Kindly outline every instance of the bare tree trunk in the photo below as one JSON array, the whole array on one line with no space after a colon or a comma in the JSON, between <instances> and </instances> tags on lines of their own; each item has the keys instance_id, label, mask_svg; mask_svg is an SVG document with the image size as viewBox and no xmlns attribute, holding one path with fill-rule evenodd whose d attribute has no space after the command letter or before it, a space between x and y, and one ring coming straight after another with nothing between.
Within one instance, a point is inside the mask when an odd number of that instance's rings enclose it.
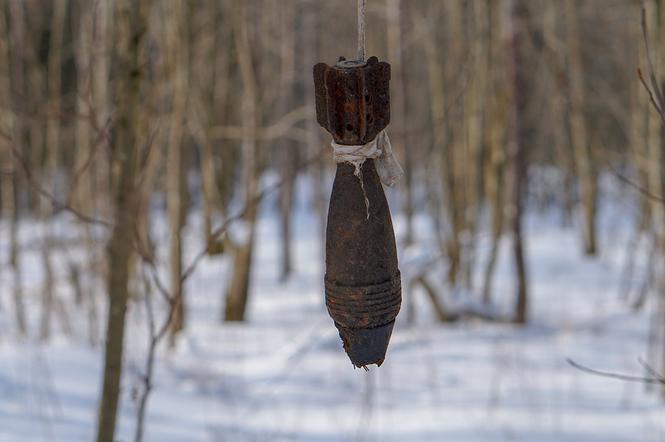
<instances>
[{"instance_id":1,"label":"bare tree trunk","mask_svg":"<svg viewBox=\"0 0 665 442\"><path fill-rule=\"evenodd\" d=\"M217 115L226 116L227 103L230 98L231 93L230 84L231 68L236 62L226 54L233 41L233 34L234 30L233 23L232 4L227 1L220 4L220 10L225 10L222 14L223 19L222 24L222 28L216 39L215 60L215 68L217 73L213 96L214 97L213 108ZM219 198L221 204L219 208L223 215L227 204L230 198L232 188L233 170L237 159L234 155L237 149L221 148L221 175L217 182ZM212 128L216 123L213 119L208 127Z\"/></svg>"},{"instance_id":2,"label":"bare tree trunk","mask_svg":"<svg viewBox=\"0 0 665 442\"><path fill-rule=\"evenodd\" d=\"M551 84L552 93L548 94L549 99L550 113L552 118L551 125L551 133L554 151L563 182L562 197L563 211L562 224L569 227L572 222L575 197L574 193L575 165L573 150L568 138L568 114L566 108L565 95L556 92L567 89L567 84L565 77L565 63L564 56L566 52L565 44L557 35L557 31L559 7L556 3L548 2L543 21L543 34L546 45L549 49L549 61L552 66L551 79Z\"/></svg>"},{"instance_id":3,"label":"bare tree trunk","mask_svg":"<svg viewBox=\"0 0 665 442\"><path fill-rule=\"evenodd\" d=\"M510 213L510 226L513 238L513 250L517 283L517 292L514 322L521 324L527 322L528 304L527 271L524 255L522 224L524 183L526 178L527 166L525 145L526 139L525 129L523 120L526 108L526 78L528 68L524 61L524 43L528 36L528 13L525 0L505 0L505 13L504 40L508 48L506 64L507 68L507 78L511 89L512 107L510 126L511 134L508 148L510 171L510 176L512 181Z\"/></svg>"},{"instance_id":4,"label":"bare tree trunk","mask_svg":"<svg viewBox=\"0 0 665 442\"><path fill-rule=\"evenodd\" d=\"M162 173L166 159L170 154L171 144L170 144L172 117L172 109L163 111L159 110L173 101L174 73L172 48L168 29L173 20L177 21L170 12L173 2L162 2L160 7L150 13L155 17L161 17L150 21L150 33L144 38L159 42L159 50L163 55L155 67L155 80L151 87L147 89L145 98L148 103L142 112L149 113L140 120L145 126L138 128L136 132L148 134L148 140L139 178L140 186L137 190L137 231L136 240L142 254L154 258L156 245L151 234L152 220L152 198L158 187L157 183L164 186L158 190L165 196L168 213L169 209L169 183L173 178L167 164L166 173ZM131 275L130 290L143 291L142 279L136 272ZM167 222L171 224L171 218L167 215ZM133 265L129 268L133 270L138 267ZM169 246L173 238L169 236ZM171 258L169 247L169 262ZM173 286L169 290L176 290Z\"/></svg>"},{"instance_id":5,"label":"bare tree trunk","mask_svg":"<svg viewBox=\"0 0 665 442\"><path fill-rule=\"evenodd\" d=\"M202 182L202 190L204 201L203 209L204 211L204 241L209 242L212 234L213 226L213 213L222 206L221 197L217 188L217 175L215 167L215 159L213 145L208 135L201 125L200 121L191 123L197 127L193 131L195 136L201 145L201 157L200 161Z\"/></svg>"},{"instance_id":6,"label":"bare tree trunk","mask_svg":"<svg viewBox=\"0 0 665 442\"><path fill-rule=\"evenodd\" d=\"M15 130L14 117L10 104L12 103L9 64L10 60L8 22L3 3L0 5L0 153L2 172L0 180L2 204L2 217L7 220L9 228L9 253L8 262L13 281L12 292L15 310L16 323L19 334L26 335L27 329L23 302L22 279L22 270L19 263L18 218L18 209L16 201L16 188L15 159L12 153L12 142L2 135L10 136L16 140L15 148L20 149L20 133Z\"/></svg>"},{"instance_id":7,"label":"bare tree trunk","mask_svg":"<svg viewBox=\"0 0 665 442\"><path fill-rule=\"evenodd\" d=\"M75 146L73 179L71 185L71 205L81 212L101 218L110 218L108 205L110 198L109 186L110 174L109 160L110 120L110 108L108 92L110 55L111 49L108 35L112 13L108 0L98 0L94 2L79 0L77 4L78 14L78 27L73 37L76 72L76 115L74 131ZM73 271L85 270L82 274L86 276L78 279L76 283L80 285L76 290L80 290L80 301L84 302L87 310L89 343L94 346L99 340L99 318L97 292L94 288L98 277L104 277L103 254L90 224L82 223L87 258L84 264L71 263ZM61 315L65 315L63 320L67 321L63 303L56 299L56 305ZM58 117L58 115L49 114L49 118ZM49 132L47 127L47 140Z\"/></svg>"},{"instance_id":8,"label":"bare tree trunk","mask_svg":"<svg viewBox=\"0 0 665 442\"><path fill-rule=\"evenodd\" d=\"M293 210L296 174L295 166L298 154L298 145L292 140L281 140L276 145L278 162L283 183L279 193L279 200L281 255L280 280L285 281L290 276L293 267L292 215ZM295 10L293 0L280 3L279 10L281 25L280 53L281 57L280 94L277 107L279 116L287 113L293 98L292 86L295 79Z\"/></svg>"},{"instance_id":9,"label":"bare tree trunk","mask_svg":"<svg viewBox=\"0 0 665 442\"><path fill-rule=\"evenodd\" d=\"M114 227L107 246L109 271L108 280L108 290L109 300L102 396L99 405L98 424L96 442L114 442L122 369L125 319L129 292L130 256L132 252L132 241L136 226L136 210L135 180L137 172L137 143L139 136L137 132L137 121L139 117L139 95L141 80L142 65L140 59L141 42L146 31L149 0L134 2L127 0L118 3L117 64L121 67L116 91L117 103L117 116L115 120L116 135L114 140L113 153L114 166L118 173L113 187L114 213Z\"/></svg>"},{"instance_id":10,"label":"bare tree trunk","mask_svg":"<svg viewBox=\"0 0 665 442\"><path fill-rule=\"evenodd\" d=\"M662 153L663 140L662 136L663 126L659 115L649 107L647 115L646 151L647 169L647 187L653 195L661 195L661 180L664 175L662 164L663 160ZM660 71L662 67L661 52L662 43L660 39L665 33L661 33L659 11L661 7L658 0L645 1L647 25L648 36L653 53L651 54L656 72L654 74L661 84L663 76ZM649 199L651 217L657 241L665 247L665 206L662 202Z\"/></svg>"},{"instance_id":11,"label":"bare tree trunk","mask_svg":"<svg viewBox=\"0 0 665 442\"><path fill-rule=\"evenodd\" d=\"M224 317L226 321L244 321L248 297L253 246L255 235L255 226L257 214L258 171L256 161L257 100L256 79L251 57L251 46L249 38L249 20L247 12L247 2L235 3L234 20L235 30L234 35L236 54L241 75L242 87L242 142L243 186L245 190L245 213L243 217L246 232L240 238L236 238L234 246L233 271L229 288L226 297Z\"/></svg>"},{"instance_id":12,"label":"bare tree trunk","mask_svg":"<svg viewBox=\"0 0 665 442\"><path fill-rule=\"evenodd\" d=\"M301 71L308 73L305 77L305 104L308 108L310 113L305 123L306 143L310 154L317 154L321 147L321 142L319 134L319 127L316 121L314 88L311 79L310 73L317 60L317 36L319 3L315 0L301 0L303 5L303 18L301 38L304 43ZM319 238L325 238L325 230L327 214L326 197L323 190L324 170L324 162L320 160L314 164L312 177L313 181L313 206L318 219ZM323 256L324 244L323 239L321 243L321 256Z\"/></svg>"},{"instance_id":13,"label":"bare tree trunk","mask_svg":"<svg viewBox=\"0 0 665 442\"><path fill-rule=\"evenodd\" d=\"M566 20L566 32L569 60L569 89L571 138L575 159L576 169L580 185L585 251L586 255L595 255L597 251L596 226L597 188L597 179L593 164L593 155L587 131L587 125L585 119L585 97L584 74L580 41L577 7L575 0L565 0Z\"/></svg>"},{"instance_id":14,"label":"bare tree trunk","mask_svg":"<svg viewBox=\"0 0 665 442\"><path fill-rule=\"evenodd\" d=\"M76 64L77 91L76 106L76 150L74 166L76 175L73 192L73 206L83 213L95 214L95 205L93 196L94 186L94 169L93 164L100 160L102 155L98 154L98 148L102 141L105 131L99 128L93 137L95 110L93 106L92 81L92 60L93 50L92 43L94 24L93 7L85 0L81 0L79 4L79 27L77 35L75 60ZM90 282L98 272L96 266L96 243L90 224L83 224L87 257L85 267L89 273L89 278L76 278L80 295L80 302L87 304L88 314L88 337L91 345L95 345L98 340L98 317L96 301ZM72 267L72 271L79 271L79 267Z\"/></svg>"},{"instance_id":15,"label":"bare tree trunk","mask_svg":"<svg viewBox=\"0 0 665 442\"><path fill-rule=\"evenodd\" d=\"M445 85L445 74L440 55L440 49L435 44L435 29L431 16L428 23L425 18L423 22L427 27L427 34L423 39L426 57L429 86L431 124L433 132L433 151L439 153L439 157L442 173L445 206L448 220L446 224L441 246L448 258L448 265L447 280L450 285L456 285L459 268L461 244L459 242L458 229L459 219L455 210L456 194L454 168L454 146L449 140L446 119L446 108L445 104L447 100ZM430 6L430 15L436 18L436 11L440 5L436 3ZM438 209L435 216L439 216Z\"/></svg>"},{"instance_id":16,"label":"bare tree trunk","mask_svg":"<svg viewBox=\"0 0 665 442\"><path fill-rule=\"evenodd\" d=\"M93 149L92 143L91 110L88 105L92 100L91 85L92 66L91 61L93 24L92 9L90 4L84 0L79 0L78 32L76 33L75 50L76 78L77 83L75 135L76 149L74 164L75 171L79 174L72 190L72 204L79 210L86 213L91 213L91 168Z\"/></svg>"},{"instance_id":17,"label":"bare tree trunk","mask_svg":"<svg viewBox=\"0 0 665 442\"><path fill-rule=\"evenodd\" d=\"M232 62L229 58L228 47L231 36L231 22L225 2L212 2L209 9L200 10L197 22L200 27L208 29L213 38L203 34L194 47L193 62L198 64L192 72L191 85L197 93L192 94L190 103L192 118L187 119L192 135L200 148L200 168L203 199L203 237L206 243L210 242L213 226L213 217L215 213L224 213L224 209L217 169L220 157L224 157L224 151L231 150L226 145L216 149L211 133L211 128L224 121L226 114L226 105L229 92L229 69ZM208 252L214 254L223 251L223 241L218 239ZM210 58L215 61L210 64ZM223 155L218 155L221 149Z\"/></svg>"},{"instance_id":18,"label":"bare tree trunk","mask_svg":"<svg viewBox=\"0 0 665 442\"><path fill-rule=\"evenodd\" d=\"M465 172L462 181L466 190L463 209L466 240L464 250L462 272L464 283L470 289L472 285L477 232L483 196L483 162L485 139L486 116L485 107L488 87L489 71L489 34L490 26L487 2L482 1L472 2L473 16L473 35L469 38L472 72L469 87L465 97L464 115L465 127L465 152L463 164Z\"/></svg>"},{"instance_id":19,"label":"bare tree trunk","mask_svg":"<svg viewBox=\"0 0 665 442\"><path fill-rule=\"evenodd\" d=\"M488 130L487 139L488 156L487 173L485 181L486 194L490 209L492 243L485 268L482 292L483 302L490 303L492 293L492 284L504 223L504 184L505 154L504 147L506 140L506 128L508 121L506 117L509 112L506 93L505 76L498 73L491 78L491 92L489 101L490 111L487 117L489 121L487 125ZM502 28L501 12L497 4L489 2L491 20L490 27L490 55L492 66L501 66L505 61L504 48L501 42Z\"/></svg>"},{"instance_id":20,"label":"bare tree trunk","mask_svg":"<svg viewBox=\"0 0 665 442\"><path fill-rule=\"evenodd\" d=\"M61 147L60 138L62 63L62 52L67 4L67 0L54 0L53 5L48 62L48 91L49 101L46 132L46 163L42 179L57 193L57 179ZM42 303L42 317L40 327L40 339L49 339L51 318L55 305L55 285L52 261L53 248L52 241L52 212L50 202L42 198L40 205L40 219L43 224L42 262L45 275Z\"/></svg>"},{"instance_id":21,"label":"bare tree trunk","mask_svg":"<svg viewBox=\"0 0 665 442\"><path fill-rule=\"evenodd\" d=\"M663 161L665 161L665 140L662 133L665 129L658 113L650 108L648 123L649 175L649 187L652 194L665 195L665 171L663 167ZM665 87L665 39L665 2L661 0L650 0L646 5L647 30L652 34L648 36L652 51L651 56L653 60L655 72L653 73L660 88ZM654 272L656 291L658 298L656 304L660 336L657 351L651 351L656 354L660 353L658 361L661 371L665 369L665 294L663 290L665 282L661 272ZM657 245L661 252L660 259L656 260L657 266L663 264L665 247L665 202L650 200L652 206L651 211ZM665 399L665 386L660 389L661 396Z\"/></svg>"},{"instance_id":22,"label":"bare tree trunk","mask_svg":"<svg viewBox=\"0 0 665 442\"><path fill-rule=\"evenodd\" d=\"M21 118L26 129L27 141L25 145L24 156L32 168L32 173L35 180L41 180L40 174L44 172L45 132L49 115L50 102L49 98L47 72L40 57L40 49L43 42L41 38L44 32L49 29L54 18L52 8L50 14L37 14L39 6L34 2L9 2L12 13L11 27L17 26L22 29L18 32L22 35L21 46L17 48L18 55L22 58L23 72L25 85L19 96L21 103ZM42 196L35 190L34 186L29 186L27 193L31 210L40 218L48 209L44 204ZM16 12L16 18L13 17Z\"/></svg>"},{"instance_id":23,"label":"bare tree trunk","mask_svg":"<svg viewBox=\"0 0 665 442\"><path fill-rule=\"evenodd\" d=\"M391 94L391 121L394 128L391 135L398 150L403 153L405 176L403 187L404 200L402 206L402 211L406 222L404 239L405 245L411 245L414 241L414 232L413 219L414 213L413 190L413 153L407 144L406 86L405 79L402 46L403 35L402 14L402 0L386 0L385 8L387 23L387 36L388 59L391 64L391 85L393 90Z\"/></svg>"},{"instance_id":24,"label":"bare tree trunk","mask_svg":"<svg viewBox=\"0 0 665 442\"><path fill-rule=\"evenodd\" d=\"M91 61L91 82L94 110L94 125L99 144L98 148L100 153L93 164L91 174L95 179L93 186L96 195L111 195L111 175L110 158L108 154L110 150L110 136L104 136L102 131L111 121L111 99L109 89L110 63L111 59L113 18L114 14L114 0L95 0L93 13L94 29L92 43L93 49ZM95 208L98 216L111 216L111 198L100 198L95 200Z\"/></svg>"},{"instance_id":25,"label":"bare tree trunk","mask_svg":"<svg viewBox=\"0 0 665 442\"><path fill-rule=\"evenodd\" d=\"M170 344L174 346L176 334L183 329L185 309L182 282L182 230L184 226L186 214L185 179L183 160L183 131L187 100L188 74L188 62L187 46L183 36L186 35L187 8L183 0L175 0L168 2L166 13L167 20L166 31L166 40L170 58L169 69L172 75L172 102L171 119L169 131L166 184L167 188L167 202L171 234L170 239L170 264L171 292L175 305L170 332Z\"/></svg>"},{"instance_id":26,"label":"bare tree trunk","mask_svg":"<svg viewBox=\"0 0 665 442\"><path fill-rule=\"evenodd\" d=\"M450 228L446 247L449 259L448 282L453 287L459 284L463 265L467 227L466 220L466 200L465 175L468 171L465 163L466 145L466 135L463 130L464 124L465 101L461 100L460 104L450 107L451 111L446 115L444 110L445 120L439 121L437 131L446 130L446 126L450 127L450 137L444 148L443 168L447 214ZM464 58L463 19L464 15L462 2L454 1L446 3L445 14L447 32L446 37L449 43L447 57L459 60ZM439 81L448 81L460 82L459 69L444 63L444 77Z\"/></svg>"},{"instance_id":27,"label":"bare tree trunk","mask_svg":"<svg viewBox=\"0 0 665 442\"><path fill-rule=\"evenodd\" d=\"M648 158L649 159L648 141L647 137L649 116L652 110L646 90L637 80L634 84L631 96L630 143L631 150L630 155L637 172L637 178L641 187L645 189L650 189ZM640 209L637 233L642 234L644 230L651 226L653 203L649 197L641 194L640 199ZM646 65L646 52L643 44L639 43L637 53L633 63L640 66ZM641 24L636 15L632 34L636 40L641 42L642 38Z\"/></svg>"},{"instance_id":28,"label":"bare tree trunk","mask_svg":"<svg viewBox=\"0 0 665 442\"><path fill-rule=\"evenodd\" d=\"M649 265L642 291L634 303L634 309L639 309L645 302L648 294L652 289L657 297L654 307L654 316L656 320L651 322L653 339L650 340L649 358L653 361L653 365L659 364L661 368L665 368L665 308L664 281L661 272L654 271L658 266L662 266L665 247L665 204L661 201L648 200L649 207L645 210L650 220L650 229L653 233L654 245L648 261ZM663 126L658 113L653 111L649 103L646 118L646 135L643 159L645 160L646 187L653 195L663 195L665 179L662 165L663 157L663 141L662 136ZM642 4L646 11L645 17L649 43L651 51L649 55L654 63L654 74L661 88L663 84L662 65L662 49L659 11L661 7L659 0L648 0ZM665 388L661 388L661 394L665 395Z\"/></svg>"}]
</instances>

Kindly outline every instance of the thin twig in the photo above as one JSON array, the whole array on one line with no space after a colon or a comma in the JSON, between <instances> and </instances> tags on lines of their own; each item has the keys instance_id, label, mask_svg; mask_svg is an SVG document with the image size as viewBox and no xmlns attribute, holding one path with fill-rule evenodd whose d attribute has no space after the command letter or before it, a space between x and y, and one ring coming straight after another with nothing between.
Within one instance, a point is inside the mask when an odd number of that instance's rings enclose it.
<instances>
[{"instance_id":1,"label":"thin twig","mask_svg":"<svg viewBox=\"0 0 665 442\"><path fill-rule=\"evenodd\" d=\"M659 375L658 377L644 377L620 374L593 369L582 365L569 358L566 358L567 363L573 367L584 372L598 376L621 380L625 381L645 383L646 384L665 384L665 379Z\"/></svg>"},{"instance_id":2,"label":"thin twig","mask_svg":"<svg viewBox=\"0 0 665 442\"><path fill-rule=\"evenodd\" d=\"M148 400L153 387L152 381L154 370L154 363L157 346L165 334L171 321L171 313L157 331L156 327L152 302L149 288L150 284L147 276L144 272L144 278L146 286L146 293L144 297L149 332L150 334L148 351L148 355L146 359L145 373L141 378L143 382L143 389L139 401L139 405L137 412L135 436L134 441L138 442L142 441ZM159 292L163 289L158 287Z\"/></svg>"},{"instance_id":3,"label":"thin twig","mask_svg":"<svg viewBox=\"0 0 665 442\"><path fill-rule=\"evenodd\" d=\"M657 202L665 203L665 198L659 195L655 194L648 189L636 183L626 176L617 170L611 163L607 162L606 164L614 176L618 179L636 190L648 198Z\"/></svg>"},{"instance_id":4,"label":"thin twig","mask_svg":"<svg viewBox=\"0 0 665 442\"><path fill-rule=\"evenodd\" d=\"M645 361L641 358L639 358L638 361L640 364L653 378L662 380L665 384L665 378L652 367Z\"/></svg>"},{"instance_id":5,"label":"thin twig","mask_svg":"<svg viewBox=\"0 0 665 442\"><path fill-rule=\"evenodd\" d=\"M250 208L259 203L265 196L274 192L283 186L285 183L294 177L288 176L281 179L275 183L265 188L250 200L245 207L234 215L229 217L218 227L213 230L208 239L205 245L195 256L192 261L185 269L181 276L181 284L183 284L192 274L201 260L207 255L210 249L223 234L227 231L230 224L242 218ZM294 172L295 175L301 170L320 160L322 153L327 149L327 145L310 158L298 166Z\"/></svg>"},{"instance_id":6,"label":"thin twig","mask_svg":"<svg viewBox=\"0 0 665 442\"><path fill-rule=\"evenodd\" d=\"M658 107L659 113L663 118L664 103L663 96L658 82L655 77L655 70L651 55L651 50L649 45L647 24L646 19L646 10L644 2L642 0L641 9L641 23L646 55L649 71L649 76L651 81L654 94L658 102L659 106Z\"/></svg>"},{"instance_id":7,"label":"thin twig","mask_svg":"<svg viewBox=\"0 0 665 442\"><path fill-rule=\"evenodd\" d=\"M651 51L649 43L647 23L646 20L646 10L644 1L641 2L641 25L646 56L649 78L651 82L651 86L649 86L642 73L641 69L637 68L637 73L640 81L648 93L650 100L660 117L662 123L665 125L665 102L659 83L655 77L655 70L651 55Z\"/></svg>"},{"instance_id":8,"label":"thin twig","mask_svg":"<svg viewBox=\"0 0 665 442\"><path fill-rule=\"evenodd\" d=\"M140 396L136 419L135 442L140 442L142 439L147 403L153 387L152 380L157 347L161 341L166 335L176 311L176 299L159 277L153 254L145 250L137 239L135 248L143 263L147 265L152 283L157 290L165 300L169 306L167 314L163 322L156 328L152 303L147 294L145 298L150 336L148 351L145 363L145 372L141 378L143 383L143 390ZM221 225L212 232L204 248L199 252L181 275L181 286L191 276L202 259L206 256L211 245L226 232L232 223L242 218L250 207L259 203L264 197L277 190L301 171L321 159L322 154L327 148L322 148L319 152L295 168L292 174L267 187L249 201L245 207L235 215L226 219ZM144 274L144 278L148 282L148 275Z\"/></svg>"},{"instance_id":9,"label":"thin twig","mask_svg":"<svg viewBox=\"0 0 665 442\"><path fill-rule=\"evenodd\" d=\"M637 74L640 81L647 92L649 97L650 101L658 114L660 118L662 123L665 124L665 115L655 95L656 94L647 83L644 77L640 68L637 69Z\"/></svg>"},{"instance_id":10,"label":"thin twig","mask_svg":"<svg viewBox=\"0 0 665 442\"><path fill-rule=\"evenodd\" d=\"M108 221L91 216L80 211L72 206L68 203L64 203L59 200L42 186L34 176L26 160L21 153L15 146L13 138L8 134L0 130L0 136L9 142L11 153L20 165L23 172L28 182L39 195L47 200L52 206L54 214L63 211L71 213L80 220L86 223L104 226L108 228L112 227L112 223Z\"/></svg>"}]
</instances>

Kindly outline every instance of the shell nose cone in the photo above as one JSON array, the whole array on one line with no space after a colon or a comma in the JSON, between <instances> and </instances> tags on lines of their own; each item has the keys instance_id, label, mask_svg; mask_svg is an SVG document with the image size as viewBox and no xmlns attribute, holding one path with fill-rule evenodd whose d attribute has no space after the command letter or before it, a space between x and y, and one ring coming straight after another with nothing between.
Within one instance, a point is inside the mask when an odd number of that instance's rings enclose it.
<instances>
[{"instance_id":1,"label":"shell nose cone","mask_svg":"<svg viewBox=\"0 0 665 442\"><path fill-rule=\"evenodd\" d=\"M341 338L346 352L354 366L360 368L372 364L379 366L383 363L394 326L394 321L385 325L368 329L356 329L344 327L336 323Z\"/></svg>"}]
</instances>

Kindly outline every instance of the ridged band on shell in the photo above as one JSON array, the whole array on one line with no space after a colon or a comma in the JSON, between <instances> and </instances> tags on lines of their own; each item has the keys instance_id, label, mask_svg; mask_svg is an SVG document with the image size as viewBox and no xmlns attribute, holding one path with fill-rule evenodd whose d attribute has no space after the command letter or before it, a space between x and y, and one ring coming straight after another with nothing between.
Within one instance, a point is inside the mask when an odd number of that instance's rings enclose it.
<instances>
[{"instance_id":1,"label":"ridged band on shell","mask_svg":"<svg viewBox=\"0 0 665 442\"><path fill-rule=\"evenodd\" d=\"M336 323L344 327L356 329L378 327L394 321L400 309L401 301L401 276L398 271L390 280L379 284L359 287L343 286L337 284L326 277L325 281L326 305L330 315Z\"/></svg>"}]
</instances>

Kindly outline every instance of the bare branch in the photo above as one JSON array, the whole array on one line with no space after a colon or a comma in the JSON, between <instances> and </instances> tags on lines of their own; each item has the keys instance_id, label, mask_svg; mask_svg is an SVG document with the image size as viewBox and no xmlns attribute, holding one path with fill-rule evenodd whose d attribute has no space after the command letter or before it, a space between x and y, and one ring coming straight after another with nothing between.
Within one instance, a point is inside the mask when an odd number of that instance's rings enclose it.
<instances>
[{"instance_id":1,"label":"bare branch","mask_svg":"<svg viewBox=\"0 0 665 442\"><path fill-rule=\"evenodd\" d=\"M593 369L582 365L569 358L566 358L567 363L573 367L581 371L598 376L632 382L638 382L648 384L665 384L665 378L659 375L658 377L644 377L620 374Z\"/></svg>"},{"instance_id":2,"label":"bare branch","mask_svg":"<svg viewBox=\"0 0 665 442\"><path fill-rule=\"evenodd\" d=\"M606 164L614 176L621 181L633 188L646 197L656 202L665 203L665 200L662 196L654 194L654 193L640 185L636 183L626 176L617 170L611 163L607 162Z\"/></svg>"},{"instance_id":3,"label":"bare branch","mask_svg":"<svg viewBox=\"0 0 665 442\"><path fill-rule=\"evenodd\" d=\"M249 201L244 208L234 215L226 219L220 226L213 230L204 248L198 253L197 253L192 261L184 270L181 277L181 283L184 283L192 274L201 260L207 255L209 250L222 235L227 231L230 224L242 218L251 206L259 203L265 196L274 192L281 188L282 185L292 178L290 175L281 179L275 183L265 188ZM295 174L320 160L322 153L327 150L327 146L319 150L319 152L299 165L294 171Z\"/></svg>"},{"instance_id":4,"label":"bare branch","mask_svg":"<svg viewBox=\"0 0 665 442\"><path fill-rule=\"evenodd\" d=\"M296 127L298 123L312 117L313 109L309 106L301 106L284 115L280 120L259 130L257 136L257 140L270 140L283 137L293 138L300 140L304 139L303 130ZM212 138L221 139L242 139L244 129L240 126L216 126L211 128L210 132Z\"/></svg>"},{"instance_id":5,"label":"bare branch","mask_svg":"<svg viewBox=\"0 0 665 442\"><path fill-rule=\"evenodd\" d=\"M655 77L655 70L651 55L651 51L648 38L648 31L646 21L646 9L643 1L641 7L641 23L646 55L651 83L655 97L658 103L657 109L659 109L659 113L663 116L664 103L663 96L658 83Z\"/></svg>"},{"instance_id":6,"label":"bare branch","mask_svg":"<svg viewBox=\"0 0 665 442\"><path fill-rule=\"evenodd\" d=\"M641 358L639 358L638 361L643 368L654 378L656 379L660 379L664 382L665 382L665 378L652 367L645 361Z\"/></svg>"},{"instance_id":7,"label":"bare branch","mask_svg":"<svg viewBox=\"0 0 665 442\"><path fill-rule=\"evenodd\" d=\"M140 441L142 437L147 403L152 387L152 380L156 350L160 342L166 335L175 313L177 305L175 297L166 287L159 277L157 268L152 254L142 246L137 232L135 232L135 250L149 270L149 276L145 273L143 274L147 285L151 279L154 286L166 301L169 307L167 314L162 323L156 328L152 303L149 295L145 295L146 310L148 317L148 325L150 333L148 352L145 363L145 372L141 378L143 383L143 390L139 399L139 407L137 411L135 441ZM181 275L181 285L191 276L202 259L206 256L211 245L226 232L232 223L242 218L249 207L258 203L269 194L281 188L292 176L288 176L267 187L247 203L245 207L235 215L226 219L220 226L213 231L205 247L199 252ZM322 148L318 153L301 164L293 170L294 175L316 162L320 160L322 154L327 148Z\"/></svg>"},{"instance_id":8,"label":"bare branch","mask_svg":"<svg viewBox=\"0 0 665 442\"><path fill-rule=\"evenodd\" d=\"M641 24L648 68L648 74L651 85L648 84L642 73L641 69L637 68L637 73L640 81L647 92L650 100L660 117L662 123L665 125L665 101L659 84L655 77L655 70L651 55L651 51L649 43L646 16L646 9L643 1L641 7Z\"/></svg>"},{"instance_id":9,"label":"bare branch","mask_svg":"<svg viewBox=\"0 0 665 442\"><path fill-rule=\"evenodd\" d=\"M44 188L33 175L27 162L21 153L16 147L11 136L0 130L0 137L5 138L10 144L12 154L20 165L27 180L36 192L48 201L52 206L55 214L62 211L68 212L72 214L80 220L86 223L104 226L108 228L112 227L112 223L108 221L94 217L84 213L73 207L67 202L62 202Z\"/></svg>"}]
</instances>

